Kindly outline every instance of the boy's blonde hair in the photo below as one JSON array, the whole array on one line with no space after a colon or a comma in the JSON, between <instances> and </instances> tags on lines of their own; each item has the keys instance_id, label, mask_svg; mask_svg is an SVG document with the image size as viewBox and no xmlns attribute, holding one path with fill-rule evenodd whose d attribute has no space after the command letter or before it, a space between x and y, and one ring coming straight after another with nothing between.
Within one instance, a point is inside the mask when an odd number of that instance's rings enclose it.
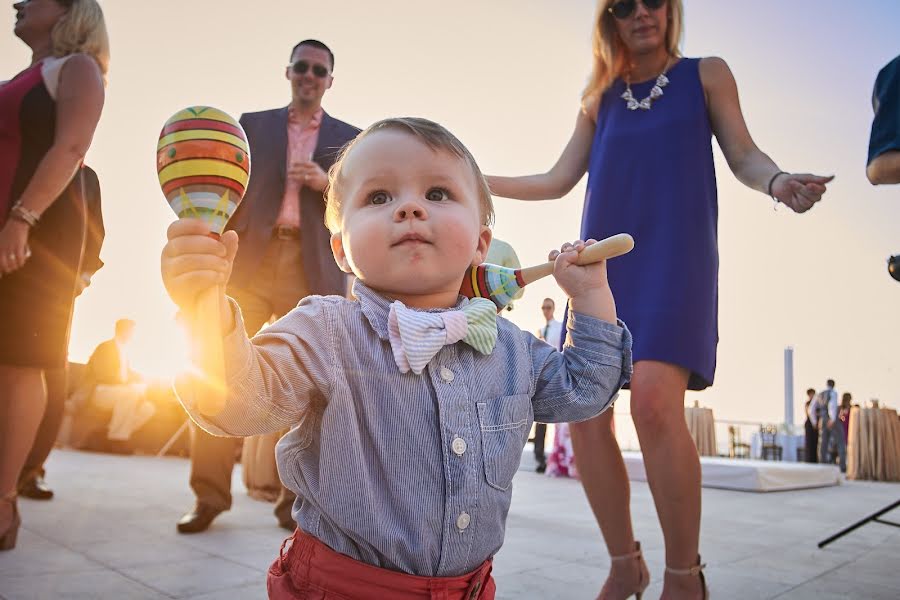
<instances>
[{"instance_id":1,"label":"boy's blonde hair","mask_svg":"<svg viewBox=\"0 0 900 600\"><path fill-rule=\"evenodd\" d=\"M599 0L593 35L592 48L594 57L592 74L588 83L582 94L582 107L586 108L599 99L616 78L623 75L628 65L628 52L616 29L615 18L608 10L615 0ZM667 15L668 23L665 44L670 56L681 57L680 46L683 34L683 7L682 0L667 0Z\"/></svg>"},{"instance_id":2,"label":"boy's blonde hair","mask_svg":"<svg viewBox=\"0 0 900 600\"><path fill-rule=\"evenodd\" d=\"M495 217L490 191L486 181L472 154L454 135L441 125L427 119L414 117L401 117L384 119L375 123L362 132L343 148L337 160L329 171L328 183L326 197L325 224L333 234L340 231L340 221L342 202L340 191L343 162L358 142L374 132L390 129L402 131L413 135L432 149L446 151L465 161L472 170L478 187L479 205L483 225L491 226Z\"/></svg>"},{"instance_id":3,"label":"boy's blonde hair","mask_svg":"<svg viewBox=\"0 0 900 600\"><path fill-rule=\"evenodd\" d=\"M52 48L54 57L62 57L77 53L83 53L92 57L98 65L105 81L108 69L110 53L109 42L103 12L96 0L61 0L61 4L68 8L67 12L62 16L53 28L51 35Z\"/></svg>"}]
</instances>

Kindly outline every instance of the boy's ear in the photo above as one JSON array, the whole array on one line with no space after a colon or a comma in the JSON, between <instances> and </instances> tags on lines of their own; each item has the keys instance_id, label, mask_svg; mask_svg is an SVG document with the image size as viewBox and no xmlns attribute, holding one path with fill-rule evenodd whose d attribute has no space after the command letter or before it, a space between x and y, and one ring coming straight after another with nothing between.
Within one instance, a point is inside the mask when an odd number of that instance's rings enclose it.
<instances>
[{"instance_id":1,"label":"boy's ear","mask_svg":"<svg viewBox=\"0 0 900 600\"><path fill-rule=\"evenodd\" d=\"M487 226L481 226L481 230L477 242L476 252L471 266L477 266L484 263L492 240L492 230Z\"/></svg>"},{"instance_id":2,"label":"boy's ear","mask_svg":"<svg viewBox=\"0 0 900 600\"><path fill-rule=\"evenodd\" d=\"M346 273L352 274L352 270L344 250L343 241L341 232L334 232L330 238L330 245L335 260L340 269Z\"/></svg>"}]
</instances>

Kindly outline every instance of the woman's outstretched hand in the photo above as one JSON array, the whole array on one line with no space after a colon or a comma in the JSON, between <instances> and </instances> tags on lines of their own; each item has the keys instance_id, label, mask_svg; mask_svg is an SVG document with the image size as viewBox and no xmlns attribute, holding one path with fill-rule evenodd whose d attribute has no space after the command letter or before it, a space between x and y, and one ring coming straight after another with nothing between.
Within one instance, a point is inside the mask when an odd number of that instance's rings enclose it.
<instances>
[{"instance_id":1,"label":"woman's outstretched hand","mask_svg":"<svg viewBox=\"0 0 900 600\"><path fill-rule=\"evenodd\" d=\"M821 199L826 190L826 184L833 180L835 176L820 176L809 174L797 174L785 173L777 175L772 185L772 193L773 197L790 208L797 213L805 212Z\"/></svg>"}]
</instances>

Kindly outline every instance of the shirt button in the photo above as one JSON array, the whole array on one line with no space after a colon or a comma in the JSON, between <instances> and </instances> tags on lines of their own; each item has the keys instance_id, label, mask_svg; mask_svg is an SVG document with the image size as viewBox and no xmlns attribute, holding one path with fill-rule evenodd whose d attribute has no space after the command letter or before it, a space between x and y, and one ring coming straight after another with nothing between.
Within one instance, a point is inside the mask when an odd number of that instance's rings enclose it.
<instances>
[{"instance_id":1,"label":"shirt button","mask_svg":"<svg viewBox=\"0 0 900 600\"><path fill-rule=\"evenodd\" d=\"M440 376L447 384L453 381L455 376L453 372L448 368L443 365L440 369Z\"/></svg>"},{"instance_id":2,"label":"shirt button","mask_svg":"<svg viewBox=\"0 0 900 600\"><path fill-rule=\"evenodd\" d=\"M459 530L462 531L466 529L469 525L471 519L469 513L463 512L458 516L456 524Z\"/></svg>"},{"instance_id":3,"label":"shirt button","mask_svg":"<svg viewBox=\"0 0 900 600\"><path fill-rule=\"evenodd\" d=\"M453 439L451 446L454 453L460 456L464 454L467 449L467 443L463 438L457 437Z\"/></svg>"}]
</instances>

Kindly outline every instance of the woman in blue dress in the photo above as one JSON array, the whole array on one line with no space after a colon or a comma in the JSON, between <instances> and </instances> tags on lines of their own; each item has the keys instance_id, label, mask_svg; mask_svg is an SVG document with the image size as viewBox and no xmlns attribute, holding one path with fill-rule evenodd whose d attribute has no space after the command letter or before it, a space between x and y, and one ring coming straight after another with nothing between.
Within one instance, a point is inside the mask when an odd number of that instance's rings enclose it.
<instances>
[{"instance_id":1,"label":"woman in blue dress","mask_svg":"<svg viewBox=\"0 0 900 600\"><path fill-rule=\"evenodd\" d=\"M608 264L609 285L615 290L619 314L633 331L635 368L631 384L631 411L641 445L645 467L665 539L666 563L663 598L701 598L707 594L698 552L700 517L700 464L683 413L685 390L701 390L713 384L717 341L717 197L711 138L714 134L734 175L743 183L801 214L821 198L830 177L785 173L753 142L741 113L735 79L722 58L683 58L679 50L683 13L682 0L600 0L594 33L594 68L570 139L557 162L547 173L518 177L487 177L494 195L525 200L557 199L569 192L587 171L589 177L580 236L598 239L623 231L634 235L635 251ZM596 418L570 427L574 449L583 484L611 557L611 570L598 598L622 598L641 594L651 580L638 543L634 540L629 509L630 494L626 470L612 428L612 410Z\"/></svg>"}]
</instances>

